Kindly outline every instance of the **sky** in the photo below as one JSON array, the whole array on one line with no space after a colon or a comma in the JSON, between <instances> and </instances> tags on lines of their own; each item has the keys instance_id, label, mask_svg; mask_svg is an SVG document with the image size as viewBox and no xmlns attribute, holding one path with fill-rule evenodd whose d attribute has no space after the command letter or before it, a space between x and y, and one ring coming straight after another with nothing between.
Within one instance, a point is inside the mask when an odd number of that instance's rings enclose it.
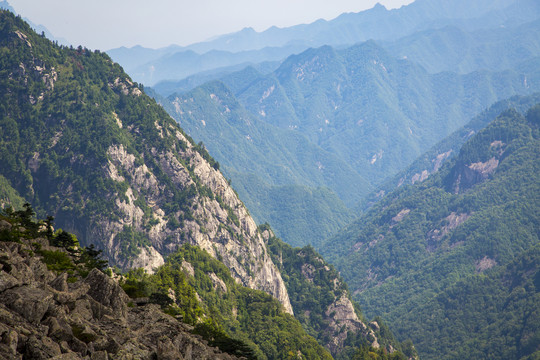
<instances>
[{"instance_id":1,"label":"sky","mask_svg":"<svg viewBox=\"0 0 540 360\"><path fill-rule=\"evenodd\" d=\"M220 35L238 31L246 27L251 27L258 31L262 31L272 26L283 27L312 22L321 18L330 20L345 12L357 12L371 8L378 2L391 9L410 3L414 0L217 0L7 0L17 13L38 25L43 25L56 37L65 39L74 46L82 45L91 49L107 50L123 46L130 47L136 45L152 48L157 48L175 44L183 46L202 41Z\"/></svg>"}]
</instances>

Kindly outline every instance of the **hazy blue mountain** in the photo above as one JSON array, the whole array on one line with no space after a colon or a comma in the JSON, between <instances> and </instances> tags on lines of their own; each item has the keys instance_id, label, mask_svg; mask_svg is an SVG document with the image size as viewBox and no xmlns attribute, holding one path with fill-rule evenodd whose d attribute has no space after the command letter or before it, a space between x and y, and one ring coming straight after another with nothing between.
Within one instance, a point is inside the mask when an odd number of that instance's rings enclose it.
<instances>
[{"instance_id":1,"label":"hazy blue mountain","mask_svg":"<svg viewBox=\"0 0 540 360\"><path fill-rule=\"evenodd\" d=\"M132 69L130 73L136 81L151 85L164 80L179 80L194 74L209 70L238 65L246 66L262 62L275 61L279 61L294 53L298 53L305 50L308 47L295 45L278 48L267 47L262 49L239 52L235 53L223 50L211 50L203 54L199 54L191 50L176 52L162 56L160 58Z\"/></svg>"},{"instance_id":2,"label":"hazy blue mountain","mask_svg":"<svg viewBox=\"0 0 540 360\"><path fill-rule=\"evenodd\" d=\"M179 51L183 51L183 47L176 45L172 45L157 49L147 48L137 45L129 48L123 47L112 49L107 51L108 55L115 61L121 64L126 71L127 72L131 72L138 67L146 63L159 59L160 57L169 55Z\"/></svg>"},{"instance_id":3,"label":"hazy blue mountain","mask_svg":"<svg viewBox=\"0 0 540 360\"><path fill-rule=\"evenodd\" d=\"M490 1L482 0L449 2L442 0L418 0L399 9L388 10L378 3L373 9L355 13L347 13L329 21L319 20L312 23L283 28L272 27L262 32L257 32L250 28L218 37L210 41L198 43L185 47L172 46L154 50L140 47L112 49L108 52L114 60L123 65L136 81L151 85L163 80L177 80L205 70L239 64L278 60L311 47L319 47L323 45L340 46L348 46L371 39L385 41L392 41L425 30L435 30L449 26L468 31L502 27L512 27L536 20L540 14L540 8L535 0L512 0ZM419 50L419 55L426 54Z\"/></svg>"},{"instance_id":4,"label":"hazy blue mountain","mask_svg":"<svg viewBox=\"0 0 540 360\"><path fill-rule=\"evenodd\" d=\"M367 314L382 313L399 336L411 336L423 359L456 359L469 358L518 359L532 355L540 348L538 299L539 295L538 248L540 241L538 227L540 222L539 141L540 105L536 105L524 116L514 110L506 110L494 121L467 141L456 156L425 181L402 187L388 195L357 220L334 237L320 251L333 262L349 284L351 290Z\"/></svg>"},{"instance_id":5,"label":"hazy blue mountain","mask_svg":"<svg viewBox=\"0 0 540 360\"><path fill-rule=\"evenodd\" d=\"M464 143L479 131L489 124L495 117L503 111L509 108L514 109L524 115L529 108L540 102L540 92L529 96L517 96L497 102L475 117L464 126L454 132L433 146L405 169L401 171L395 176L389 179L379 186L356 207L356 211L360 212L365 210L377 202L384 196L400 186L409 185L426 180L431 174L435 173L448 161L455 157Z\"/></svg>"},{"instance_id":6,"label":"hazy blue mountain","mask_svg":"<svg viewBox=\"0 0 540 360\"><path fill-rule=\"evenodd\" d=\"M302 43L311 47L316 47L326 44L331 45L350 44L371 39L378 40L392 40L405 36L422 29L426 29L454 24L473 29L497 26L504 24L531 21L536 18L540 9L534 0L502 0L498 1L478 0L461 0L450 2L443 0L417 0L412 3L399 9L387 10L384 6L377 4L371 9L355 13L346 13L328 21L320 19L312 23L282 28L272 27L260 33L250 28L246 28L238 32L222 36L210 41L190 45L188 48L198 52L205 52L211 50L224 50L236 52L261 48L269 46L280 47L285 45Z\"/></svg>"},{"instance_id":7,"label":"hazy blue mountain","mask_svg":"<svg viewBox=\"0 0 540 360\"><path fill-rule=\"evenodd\" d=\"M449 26L442 28L426 30L400 39L391 43L382 43L381 45L397 58L406 58L421 65L430 73L436 73L446 71L450 71L463 74L478 70L500 71L505 69L514 68L526 59L538 56L540 51L540 18L532 22L513 27L499 27L472 31L468 32L455 26Z\"/></svg>"},{"instance_id":8,"label":"hazy blue mountain","mask_svg":"<svg viewBox=\"0 0 540 360\"><path fill-rule=\"evenodd\" d=\"M255 70L257 76L270 73L280 66L280 61L267 61L260 63L250 65L246 67L245 64L240 64L206 71L189 76L179 81L173 80L167 80L161 81L153 86L152 87L158 94L164 97L168 97L174 93L181 93L189 91L207 82L229 77L229 75L234 77L241 73L244 74L243 70L247 69L247 71ZM242 81L244 82L249 81L249 78Z\"/></svg>"}]
</instances>

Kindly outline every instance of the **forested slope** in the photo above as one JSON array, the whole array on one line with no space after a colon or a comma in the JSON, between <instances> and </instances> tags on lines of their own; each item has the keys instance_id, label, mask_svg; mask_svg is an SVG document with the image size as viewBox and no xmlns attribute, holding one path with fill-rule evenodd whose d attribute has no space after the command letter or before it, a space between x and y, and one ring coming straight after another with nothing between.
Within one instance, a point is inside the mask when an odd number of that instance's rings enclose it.
<instances>
[{"instance_id":1,"label":"forested slope","mask_svg":"<svg viewBox=\"0 0 540 360\"><path fill-rule=\"evenodd\" d=\"M539 241L540 205L539 158L539 124L540 108L537 104L524 116L513 110L504 111L496 120L465 143L457 156L422 183L403 187L389 194L364 215L326 244L321 251L341 272L365 312L384 316L399 335L411 336L423 359L457 359L469 352L482 357L518 360L539 350L538 328L534 320L538 312L538 271L533 259ZM499 347L507 349L499 353L492 350ZM454 352L456 344L465 346ZM501 284L497 279L506 279Z\"/></svg>"}]
</instances>

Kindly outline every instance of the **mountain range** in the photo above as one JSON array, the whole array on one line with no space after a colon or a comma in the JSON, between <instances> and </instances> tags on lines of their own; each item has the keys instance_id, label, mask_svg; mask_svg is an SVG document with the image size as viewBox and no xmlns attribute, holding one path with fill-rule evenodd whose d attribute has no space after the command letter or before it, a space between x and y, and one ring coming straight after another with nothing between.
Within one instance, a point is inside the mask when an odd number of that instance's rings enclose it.
<instances>
[{"instance_id":1,"label":"mountain range","mask_svg":"<svg viewBox=\"0 0 540 360\"><path fill-rule=\"evenodd\" d=\"M494 1L476 0L472 2L462 1L449 3L443 0L418 0L398 9L388 10L379 3L372 9L356 13L347 13L328 21L322 19L312 23L284 28L272 27L262 32L257 32L250 28L246 28L238 32L221 36L209 41L193 44L187 47L171 46L155 50L141 47L111 49L107 52L116 61L123 65L136 81L142 82L146 85L153 85L162 80L178 80L200 71L240 64L248 62L259 62L267 60L281 60L290 55L301 52L309 48L327 45L336 47L348 46L371 39L379 41L393 41L420 31L454 26L467 31L471 31L501 27L512 27L536 20L539 9L537 2L533 0L508 0Z\"/></svg>"},{"instance_id":2,"label":"mountain range","mask_svg":"<svg viewBox=\"0 0 540 360\"><path fill-rule=\"evenodd\" d=\"M374 353L385 358L405 358L398 343L380 320L367 324L338 273L311 248L292 249L275 237L269 226L258 227L203 145L195 143L128 75L103 52L57 45L35 33L25 21L7 11L0 11L0 143L1 247L0 288L1 306L2 356L40 358L59 356L81 358L97 351L106 358L121 358L126 354L139 354L141 358L151 359L164 352L171 358L191 351L214 354L220 351L204 348L207 343L223 351L258 359L295 357L329 359L331 355ZM171 333L151 326L141 331L150 317L181 333L171 337ZM411 343L403 345L403 350L415 358ZM110 326L110 320L125 324L124 330ZM305 294L317 291L321 297L306 299ZM142 335L136 344L129 334L138 332ZM102 256L111 267L106 277ZM93 282L107 283L105 289L95 286ZM121 310L117 320L109 314ZM151 336L161 339L157 347ZM69 309L60 311L66 303Z\"/></svg>"},{"instance_id":3,"label":"mountain range","mask_svg":"<svg viewBox=\"0 0 540 360\"><path fill-rule=\"evenodd\" d=\"M390 18L397 24L410 21L424 24L402 37L387 35L386 40L361 42L351 46L313 48L279 62L262 63L238 70L238 66L218 68L194 75L180 81L164 81L147 90L180 123L190 136L204 143L219 162L258 223L270 222L279 236L294 245L312 244L316 246L353 217L351 210L360 208L367 201L366 195L404 169L420 155L494 102L518 94L528 94L538 91L539 77L538 21L540 13L537 4L529 1L469 2L467 13L420 1L390 12L381 7L357 14L346 14L330 22L318 22L321 29L333 22L351 24ZM441 8L447 13L442 21Z\"/></svg>"},{"instance_id":4,"label":"mountain range","mask_svg":"<svg viewBox=\"0 0 540 360\"><path fill-rule=\"evenodd\" d=\"M540 353L539 302L539 156L540 92L539 4L530 0L481 0L452 2L419 0L391 12L379 4L369 11L284 29L273 28L261 33L248 29L185 48L175 46L151 51L138 47L104 53L59 45L36 33L21 17L0 10L0 313L0 357L31 358L182 358L319 359L536 359ZM139 75L157 64L152 73L169 80L148 88L153 81ZM129 64L128 74L115 60Z\"/></svg>"},{"instance_id":5,"label":"mountain range","mask_svg":"<svg viewBox=\"0 0 540 360\"><path fill-rule=\"evenodd\" d=\"M400 171L433 145L463 125L481 110L494 102L514 95L538 92L538 58L533 57L513 69L498 72L478 71L463 75L447 72L431 74L414 62L396 58L374 42L365 42L340 51L326 46L289 57L274 72L264 75L252 67L221 77L220 83L210 82L191 91L157 99L191 136L204 142L210 151L222 165L225 172L259 222L270 222L281 237L295 245L311 244L316 245L349 218L346 208L354 208L372 189ZM322 191L321 187L327 188L341 200L326 196L309 208L326 215L328 227L308 215L302 206L283 212L278 209L289 209L285 204L313 204L314 194ZM292 202L286 200L297 198L300 192L305 194L303 200Z\"/></svg>"}]
</instances>

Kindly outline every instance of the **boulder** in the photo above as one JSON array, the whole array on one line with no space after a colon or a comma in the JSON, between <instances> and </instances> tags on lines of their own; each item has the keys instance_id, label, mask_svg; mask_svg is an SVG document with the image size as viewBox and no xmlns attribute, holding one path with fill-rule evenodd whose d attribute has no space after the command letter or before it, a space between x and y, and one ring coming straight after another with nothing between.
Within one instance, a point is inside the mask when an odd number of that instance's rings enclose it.
<instances>
[{"instance_id":1,"label":"boulder","mask_svg":"<svg viewBox=\"0 0 540 360\"><path fill-rule=\"evenodd\" d=\"M29 286L23 286L6 290L0 296L0 302L23 317L32 324L39 324L48 310L53 305L53 295L41 289Z\"/></svg>"},{"instance_id":2,"label":"boulder","mask_svg":"<svg viewBox=\"0 0 540 360\"><path fill-rule=\"evenodd\" d=\"M31 335L28 339L25 345L25 357L29 359L41 360L50 359L56 356L61 355L61 350L59 345L51 339L47 337L39 337L35 335Z\"/></svg>"},{"instance_id":3,"label":"boulder","mask_svg":"<svg viewBox=\"0 0 540 360\"><path fill-rule=\"evenodd\" d=\"M67 278L68 277L66 271L58 276L50 284L50 286L56 290L63 292L64 292L68 291Z\"/></svg>"},{"instance_id":4,"label":"boulder","mask_svg":"<svg viewBox=\"0 0 540 360\"><path fill-rule=\"evenodd\" d=\"M85 283L89 285L88 295L101 304L112 309L115 315L124 319L127 317L127 303L131 300L117 282L110 278L102 272L96 269L93 269L85 280Z\"/></svg>"}]
</instances>

